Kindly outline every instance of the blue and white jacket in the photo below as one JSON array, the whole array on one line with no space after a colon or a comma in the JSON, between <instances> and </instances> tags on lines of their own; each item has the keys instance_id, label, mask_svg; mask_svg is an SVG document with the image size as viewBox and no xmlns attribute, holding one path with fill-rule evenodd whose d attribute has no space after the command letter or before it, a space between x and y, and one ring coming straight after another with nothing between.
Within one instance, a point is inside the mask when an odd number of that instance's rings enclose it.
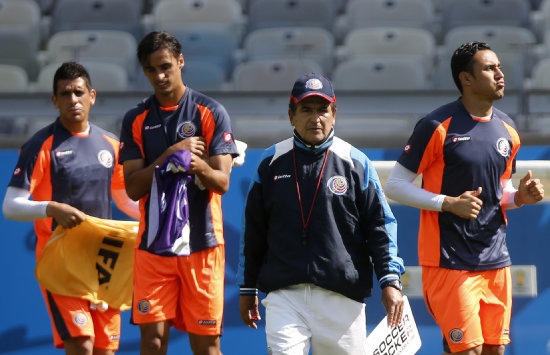
<instances>
[{"instance_id":1,"label":"blue and white jacket","mask_svg":"<svg viewBox=\"0 0 550 355\"><path fill-rule=\"evenodd\" d=\"M294 136L265 150L249 189L243 220L237 283L241 288L241 294L255 294L258 289L267 293L271 291L302 283L311 283L361 302L372 293L373 267L381 287L385 282L396 279L404 272L403 260L398 256L397 239L397 223L383 194L378 175L367 156L348 143L330 134L327 140L316 146L306 145L295 131ZM304 220L308 216L326 153L328 155L307 229L304 231L297 188L299 184Z\"/></svg>"}]
</instances>

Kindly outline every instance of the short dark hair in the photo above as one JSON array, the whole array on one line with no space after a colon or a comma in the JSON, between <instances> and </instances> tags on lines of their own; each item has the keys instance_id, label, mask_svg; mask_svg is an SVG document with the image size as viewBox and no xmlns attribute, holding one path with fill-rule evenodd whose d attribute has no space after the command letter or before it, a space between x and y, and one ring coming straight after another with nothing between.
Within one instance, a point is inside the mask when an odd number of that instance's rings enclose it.
<instances>
[{"instance_id":1,"label":"short dark hair","mask_svg":"<svg viewBox=\"0 0 550 355\"><path fill-rule=\"evenodd\" d=\"M458 89L462 93L463 89L459 78L459 74L464 71L469 73L473 73L473 61L472 59L477 52L483 50L492 50L489 44L482 42L476 41L472 41L463 44L456 49L453 54L451 60L451 69L454 82Z\"/></svg>"},{"instance_id":2,"label":"short dark hair","mask_svg":"<svg viewBox=\"0 0 550 355\"><path fill-rule=\"evenodd\" d=\"M138 45L137 50L137 56L139 63L143 65L147 60L150 54L160 49L165 48L169 50L176 59L181 53L181 45L177 39L171 34L165 31L153 31L148 34L142 39Z\"/></svg>"},{"instance_id":3,"label":"short dark hair","mask_svg":"<svg viewBox=\"0 0 550 355\"><path fill-rule=\"evenodd\" d=\"M92 88L92 83L88 71L79 63L72 61L62 63L60 67L56 71L54 75L53 82L53 94L57 95L58 83L61 80L73 80L78 78L82 78L86 82L86 86L90 91Z\"/></svg>"}]
</instances>

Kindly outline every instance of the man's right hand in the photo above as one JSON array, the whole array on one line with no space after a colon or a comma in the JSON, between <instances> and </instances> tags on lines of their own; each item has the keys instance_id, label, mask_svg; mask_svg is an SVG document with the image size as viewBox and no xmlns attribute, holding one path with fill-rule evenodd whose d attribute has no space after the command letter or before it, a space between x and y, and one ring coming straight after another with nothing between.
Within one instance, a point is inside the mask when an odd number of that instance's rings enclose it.
<instances>
[{"instance_id":1,"label":"man's right hand","mask_svg":"<svg viewBox=\"0 0 550 355\"><path fill-rule=\"evenodd\" d=\"M442 211L450 212L462 218L467 219L476 219L481 209L483 202L478 197L482 192L482 188L478 186L478 189L474 191L466 191L457 197L446 196L442 205Z\"/></svg>"},{"instance_id":2,"label":"man's right hand","mask_svg":"<svg viewBox=\"0 0 550 355\"><path fill-rule=\"evenodd\" d=\"M86 219L86 214L75 208L67 204L54 201L50 201L47 206L46 213L48 217L53 217L58 224L65 228L69 229L75 227L81 223Z\"/></svg>"},{"instance_id":3,"label":"man's right hand","mask_svg":"<svg viewBox=\"0 0 550 355\"><path fill-rule=\"evenodd\" d=\"M187 150L194 154L203 159L207 159L207 152L206 141L204 137L198 136L194 136L185 139L176 143L169 148L171 154L172 153L182 150Z\"/></svg>"},{"instance_id":4,"label":"man's right hand","mask_svg":"<svg viewBox=\"0 0 550 355\"><path fill-rule=\"evenodd\" d=\"M259 303L257 295L241 295L239 305L240 315L242 320L247 327L251 327L257 330L257 324L254 322L261 320L258 307Z\"/></svg>"}]
</instances>

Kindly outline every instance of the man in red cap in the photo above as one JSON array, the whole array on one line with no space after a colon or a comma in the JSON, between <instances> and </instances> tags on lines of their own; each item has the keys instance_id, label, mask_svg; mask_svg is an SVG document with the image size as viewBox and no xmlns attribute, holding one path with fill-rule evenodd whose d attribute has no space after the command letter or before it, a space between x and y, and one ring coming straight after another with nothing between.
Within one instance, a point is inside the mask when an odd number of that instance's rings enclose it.
<instances>
[{"instance_id":1,"label":"man in red cap","mask_svg":"<svg viewBox=\"0 0 550 355\"><path fill-rule=\"evenodd\" d=\"M278 143L265 150L250 186L244 214L244 227L241 239L241 256L237 280L240 287L240 315L245 324L256 329L260 316L258 308L258 290L268 294L263 303L266 308L266 333L269 354L307 354L311 346L314 354L365 354L366 326L364 298L371 296L373 268L382 291L382 302L388 314L388 322L392 327L399 323L403 309L400 276L404 271L403 263L397 252L396 221L383 194L378 176L372 164L364 154L348 143L334 136L334 126L336 110L335 97L330 81L322 75L310 74L298 78L292 90L288 113L294 132L293 137Z\"/></svg>"}]
</instances>

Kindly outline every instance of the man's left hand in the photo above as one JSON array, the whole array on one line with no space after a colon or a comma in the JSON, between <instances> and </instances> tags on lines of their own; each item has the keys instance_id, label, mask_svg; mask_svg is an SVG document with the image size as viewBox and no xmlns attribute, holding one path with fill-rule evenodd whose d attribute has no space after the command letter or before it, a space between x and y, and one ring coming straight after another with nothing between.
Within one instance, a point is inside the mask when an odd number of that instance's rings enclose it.
<instances>
[{"instance_id":1,"label":"man's left hand","mask_svg":"<svg viewBox=\"0 0 550 355\"><path fill-rule=\"evenodd\" d=\"M521 179L518 188L518 190L514 198L515 204L519 207L525 204L532 204L538 202L544 198L544 191L543 186L539 179L532 179L532 173L529 169L525 177Z\"/></svg>"},{"instance_id":2,"label":"man's left hand","mask_svg":"<svg viewBox=\"0 0 550 355\"><path fill-rule=\"evenodd\" d=\"M400 322L402 318L404 305L403 304L403 299L402 295L400 291L392 287L389 286L382 289L382 301L383 305L386 310L387 314L388 326L393 327L397 326Z\"/></svg>"}]
</instances>

